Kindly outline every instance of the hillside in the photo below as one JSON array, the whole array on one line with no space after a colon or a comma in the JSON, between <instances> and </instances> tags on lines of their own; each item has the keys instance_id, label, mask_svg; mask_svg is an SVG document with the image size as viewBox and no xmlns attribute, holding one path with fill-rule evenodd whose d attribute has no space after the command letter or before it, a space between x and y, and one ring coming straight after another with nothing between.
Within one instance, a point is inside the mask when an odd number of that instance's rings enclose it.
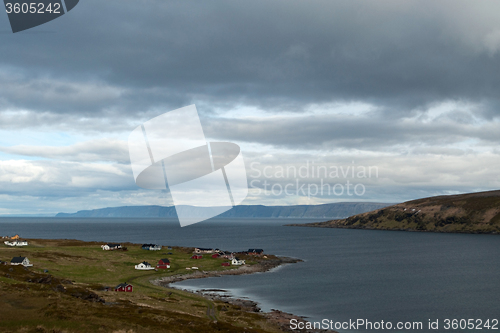
<instances>
[{"instance_id":1,"label":"hillside","mask_svg":"<svg viewBox=\"0 0 500 333\"><path fill-rule=\"evenodd\" d=\"M469 233L500 233L500 190L457 195L433 197L410 201L342 219L318 223L304 224L299 226L368 229L396 230Z\"/></svg>"},{"instance_id":2,"label":"hillside","mask_svg":"<svg viewBox=\"0 0 500 333\"><path fill-rule=\"evenodd\" d=\"M241 255L247 265L225 267L220 264L227 260L208 256L195 260L190 259L194 248L172 247L167 252L142 250L140 244L122 243L128 250L102 251L100 242L89 242L67 240L28 239L29 245L21 248L0 246L0 303L1 312L0 332L37 332L44 333L67 332L162 333L201 332L234 333L277 333L286 331L275 318L277 313L257 313L243 304L234 304L228 300L209 299L185 291L162 287L153 283L156 279L192 275L207 276L232 272L236 274L244 268L278 266L283 260L270 254L264 257ZM171 264L170 268L155 270L136 270L133 266L145 260L154 265L162 258L168 258ZM10 265L9 261L16 256L27 257L34 266L28 267ZM115 292L113 287L125 282L133 286L132 292ZM185 269L193 266L195 261L199 270L194 271ZM290 263L295 261L285 260Z\"/></svg>"},{"instance_id":3,"label":"hillside","mask_svg":"<svg viewBox=\"0 0 500 333\"><path fill-rule=\"evenodd\" d=\"M251 205L239 205L218 216L218 218L321 218L338 219L378 209L390 205L386 203L365 203L348 202L344 203L337 203L318 205L275 206ZM59 213L55 217L83 217L90 218L127 217L131 218L156 217L177 218L175 207L151 206L125 206L88 210L83 210L76 213ZM196 207L191 207L191 209L196 209Z\"/></svg>"}]
</instances>

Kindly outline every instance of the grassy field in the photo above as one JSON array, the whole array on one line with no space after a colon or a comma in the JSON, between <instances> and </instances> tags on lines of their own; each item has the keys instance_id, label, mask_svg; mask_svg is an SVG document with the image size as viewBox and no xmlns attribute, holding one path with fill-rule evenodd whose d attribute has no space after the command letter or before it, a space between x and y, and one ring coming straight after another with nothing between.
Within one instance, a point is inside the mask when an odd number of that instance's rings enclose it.
<instances>
[{"instance_id":1,"label":"grassy field","mask_svg":"<svg viewBox=\"0 0 500 333\"><path fill-rule=\"evenodd\" d=\"M13 248L0 244L0 260L9 262L15 256L26 256L35 266L28 268L0 264L0 332L199 332L280 332L279 327L268 322L261 314L242 311L236 306L217 301L213 302L191 293L151 285L150 280L171 275L192 273L185 268L195 266L204 271L226 270L235 268L221 266L225 259L212 258L205 254L201 260L190 259L193 249L176 247L159 251L142 250L138 244L121 244L129 250L102 251L101 243L70 240L38 240L32 239L27 247ZM145 260L154 266L161 258L168 258L171 263L171 269L155 271L138 271L133 266ZM123 281L134 285L133 293L103 291L104 286L114 287ZM258 260L272 260L275 256L268 256L268 259L246 257L248 265L256 264Z\"/></svg>"}]
</instances>

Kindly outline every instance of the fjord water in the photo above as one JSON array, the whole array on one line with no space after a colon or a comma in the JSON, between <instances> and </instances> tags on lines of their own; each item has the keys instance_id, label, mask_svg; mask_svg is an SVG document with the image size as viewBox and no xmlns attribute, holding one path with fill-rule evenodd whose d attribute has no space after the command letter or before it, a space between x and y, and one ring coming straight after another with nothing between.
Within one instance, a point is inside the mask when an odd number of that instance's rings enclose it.
<instances>
[{"instance_id":1,"label":"fjord water","mask_svg":"<svg viewBox=\"0 0 500 333\"><path fill-rule=\"evenodd\" d=\"M150 242L168 245L210 247L238 251L250 248L263 248L267 253L304 259L304 262L284 266L268 273L193 280L176 283L177 287L189 289L224 289L239 297L246 297L259 302L264 312L272 308L308 317L312 322L326 319L337 321L364 319L374 322L383 320L393 322L422 321L426 332L428 320L440 319L441 332L444 319L500 319L500 235L480 235L404 232L288 227L281 224L308 222L307 220L259 220L255 219L221 220L215 219L183 228L176 221L160 219L110 219L0 218L0 234L19 234L26 238L62 238L109 242Z\"/></svg>"}]
</instances>

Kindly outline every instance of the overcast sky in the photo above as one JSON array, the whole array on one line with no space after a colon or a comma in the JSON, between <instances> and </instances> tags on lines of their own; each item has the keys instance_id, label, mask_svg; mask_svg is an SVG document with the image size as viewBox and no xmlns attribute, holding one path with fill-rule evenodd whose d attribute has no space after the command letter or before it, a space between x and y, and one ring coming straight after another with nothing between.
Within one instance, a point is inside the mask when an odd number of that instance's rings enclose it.
<instances>
[{"instance_id":1,"label":"overcast sky","mask_svg":"<svg viewBox=\"0 0 500 333\"><path fill-rule=\"evenodd\" d=\"M169 192L139 189L133 181L126 140L131 131L145 121L173 109L196 103L206 135L210 140L239 143L247 168L249 182L255 181L244 204L311 204L348 201L400 202L428 196L497 189L500 183L500 38L499 1L322 1L284 0L250 1L84 0L67 15L36 28L12 34L6 14L0 14L0 214L55 213L127 205L171 205ZM297 181L297 176L279 174L280 169L314 165L332 169L375 166L379 173L370 177L301 177L300 184L345 184L347 180L364 186L364 195L274 194L262 191L265 167L269 183L283 186Z\"/></svg>"}]
</instances>

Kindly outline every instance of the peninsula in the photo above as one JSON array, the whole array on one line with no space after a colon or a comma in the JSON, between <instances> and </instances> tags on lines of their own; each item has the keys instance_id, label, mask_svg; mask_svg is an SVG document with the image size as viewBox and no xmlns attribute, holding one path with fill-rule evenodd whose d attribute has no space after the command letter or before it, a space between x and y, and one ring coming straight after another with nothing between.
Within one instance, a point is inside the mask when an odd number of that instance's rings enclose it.
<instances>
[{"instance_id":1,"label":"peninsula","mask_svg":"<svg viewBox=\"0 0 500 333\"><path fill-rule=\"evenodd\" d=\"M461 233L479 233L500 234L500 190L492 191L463 194L459 195L439 196L410 201L341 219L315 223L301 224L290 224L292 226L364 229L397 230L412 231L446 232Z\"/></svg>"}]
</instances>

